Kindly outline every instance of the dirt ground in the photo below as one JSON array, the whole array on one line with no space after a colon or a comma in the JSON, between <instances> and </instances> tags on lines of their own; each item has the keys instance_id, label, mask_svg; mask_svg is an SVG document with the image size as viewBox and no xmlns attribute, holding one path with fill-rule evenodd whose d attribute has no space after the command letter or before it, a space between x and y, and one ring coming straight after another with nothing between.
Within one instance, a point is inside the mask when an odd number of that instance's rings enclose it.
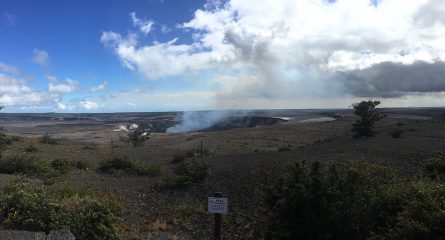
<instances>
[{"instance_id":1,"label":"dirt ground","mask_svg":"<svg viewBox=\"0 0 445 240\"><path fill-rule=\"evenodd\" d=\"M355 159L386 164L394 167L402 174L413 174L419 167L423 160L445 149L445 122L442 118L445 112L443 109L382 109L387 117L376 124L376 135L371 138L353 139L350 132L351 125L356 119L349 110L312 111L301 117L297 110L277 113L284 117L289 117L289 122L277 125L212 132L202 132L171 134L161 133L150 134L150 139L143 145L137 147L129 146L119 141L119 134L126 133L113 131L120 122L103 124L84 124L80 129L72 126L57 126L56 131L53 125L46 123L47 129L40 123L5 121L0 122L8 130L8 134L22 136L25 140L14 142L9 146L5 154L21 152L32 143L39 151L33 154L42 159L50 159L63 158L75 160L86 160L92 163L90 170L75 170L69 173L67 177L56 183L54 187L68 186L78 188L94 185L98 190L112 193L119 196L125 207L121 225L126 239L212 239L213 216L207 213L207 197L219 192L229 199L229 213L223 217L223 239L258 239L264 222L264 207L262 201L262 191L271 181L282 175L288 165L295 160L341 161L347 159ZM177 152L200 148L201 142L209 154L202 159L210 164L210 176L205 185L173 190L161 187L166 178L173 175L171 160ZM130 159L146 164L160 163L166 172L160 177L133 176L123 174L113 175L101 174L95 171L100 161L118 156L126 156ZM49 128L53 137L61 138L59 145L42 144L38 140ZM0 180L2 184L13 179L10 175L0 174ZM401 138L393 138L391 133L395 128L402 131Z\"/></svg>"}]
</instances>

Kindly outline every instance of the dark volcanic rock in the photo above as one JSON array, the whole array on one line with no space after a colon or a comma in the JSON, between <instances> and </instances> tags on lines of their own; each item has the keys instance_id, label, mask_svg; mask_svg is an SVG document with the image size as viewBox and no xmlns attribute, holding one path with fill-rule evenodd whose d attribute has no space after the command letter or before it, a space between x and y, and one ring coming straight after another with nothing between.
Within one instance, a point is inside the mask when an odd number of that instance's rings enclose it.
<instances>
[{"instance_id":1,"label":"dark volcanic rock","mask_svg":"<svg viewBox=\"0 0 445 240\"><path fill-rule=\"evenodd\" d=\"M54 230L49 233L46 238L46 240L75 240L75 236L68 230L66 229L62 229L60 230Z\"/></svg>"},{"instance_id":2,"label":"dark volcanic rock","mask_svg":"<svg viewBox=\"0 0 445 240\"><path fill-rule=\"evenodd\" d=\"M54 230L52 231L47 235L43 232L18 231L12 231L8 230L0 231L0 240L75 240L75 238L73 234L68 230L64 229L60 230Z\"/></svg>"},{"instance_id":3,"label":"dark volcanic rock","mask_svg":"<svg viewBox=\"0 0 445 240\"><path fill-rule=\"evenodd\" d=\"M277 124L286 122L288 121L280 118L273 117L255 116L246 116L244 117L231 117L227 118L220 122L215 123L212 127L202 130L205 131L220 131L232 129L237 128L248 128L260 126L274 125Z\"/></svg>"}]
</instances>

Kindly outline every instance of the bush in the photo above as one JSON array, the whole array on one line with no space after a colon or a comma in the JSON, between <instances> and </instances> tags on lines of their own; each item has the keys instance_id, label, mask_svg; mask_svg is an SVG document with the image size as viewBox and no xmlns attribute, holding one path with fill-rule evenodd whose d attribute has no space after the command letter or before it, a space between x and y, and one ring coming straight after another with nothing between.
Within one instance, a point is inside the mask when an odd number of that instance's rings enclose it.
<instances>
[{"instance_id":1,"label":"bush","mask_svg":"<svg viewBox=\"0 0 445 240\"><path fill-rule=\"evenodd\" d=\"M40 143L47 144L56 145L58 144L58 140L57 139L50 136L49 133L45 133L47 134L43 135L41 139L40 138Z\"/></svg>"},{"instance_id":2,"label":"bush","mask_svg":"<svg viewBox=\"0 0 445 240\"><path fill-rule=\"evenodd\" d=\"M391 169L376 165L359 162L347 162L343 164L330 164L322 165L318 161L309 166L301 162L297 162L292 167L288 174L274 183L272 187L267 190L266 201L269 208L268 225L265 238L272 239L440 239L445 233L445 190L440 182L417 179L399 179Z\"/></svg>"},{"instance_id":3,"label":"bush","mask_svg":"<svg viewBox=\"0 0 445 240\"><path fill-rule=\"evenodd\" d=\"M206 163L204 161L192 159L186 159L174 168L174 171L177 176L180 176L185 183L197 184L205 182L207 178L209 175L209 170L210 166Z\"/></svg>"},{"instance_id":4,"label":"bush","mask_svg":"<svg viewBox=\"0 0 445 240\"><path fill-rule=\"evenodd\" d=\"M361 118L353 123L352 132L354 133L354 137L370 137L374 135L372 129L375 122L383 118L384 116L380 114L375 110L376 106L380 104L380 101L375 101L370 100L366 101L363 101L359 103L355 103L352 105L354 109L354 113Z\"/></svg>"},{"instance_id":5,"label":"bush","mask_svg":"<svg viewBox=\"0 0 445 240\"><path fill-rule=\"evenodd\" d=\"M17 136L13 136L15 135L9 137L9 139L13 142L23 142L23 137Z\"/></svg>"},{"instance_id":6,"label":"bush","mask_svg":"<svg viewBox=\"0 0 445 240\"><path fill-rule=\"evenodd\" d=\"M76 164L74 161L65 159L55 159L51 161L51 167L56 170L63 174L67 173L71 170L73 169Z\"/></svg>"},{"instance_id":7,"label":"bush","mask_svg":"<svg viewBox=\"0 0 445 240\"><path fill-rule=\"evenodd\" d=\"M133 145L134 146L138 146L142 145L145 141L149 139L148 135L150 134L139 129L138 129L129 133L127 137L128 137L129 143L130 141Z\"/></svg>"},{"instance_id":8,"label":"bush","mask_svg":"<svg viewBox=\"0 0 445 240\"><path fill-rule=\"evenodd\" d=\"M180 153L175 154L173 157L171 162L174 164L176 164L180 163L186 159L185 153L184 155L182 152L178 152Z\"/></svg>"},{"instance_id":9,"label":"bush","mask_svg":"<svg viewBox=\"0 0 445 240\"><path fill-rule=\"evenodd\" d=\"M134 167L134 162L131 161L126 157L122 158L114 158L107 161L102 162L99 167L98 170L99 172L108 173L113 173L117 171L123 171L127 172L133 169Z\"/></svg>"},{"instance_id":10,"label":"bush","mask_svg":"<svg viewBox=\"0 0 445 240\"><path fill-rule=\"evenodd\" d=\"M163 169L161 165L157 164L152 164L147 166L137 165L137 167L135 170L136 174L140 175L153 177L160 176L163 174Z\"/></svg>"},{"instance_id":11,"label":"bush","mask_svg":"<svg viewBox=\"0 0 445 240\"><path fill-rule=\"evenodd\" d=\"M22 154L17 154L15 155L11 155L4 158L0 160L0 172L8 174L23 174L31 176L39 177L46 176L51 172L48 162L42 161L35 157Z\"/></svg>"},{"instance_id":12,"label":"bush","mask_svg":"<svg viewBox=\"0 0 445 240\"><path fill-rule=\"evenodd\" d=\"M11 139L7 137L7 135L3 132L1 132L0 135L0 145L1 145L3 149L3 151L6 146L7 145L11 145L12 143Z\"/></svg>"},{"instance_id":13,"label":"bush","mask_svg":"<svg viewBox=\"0 0 445 240\"><path fill-rule=\"evenodd\" d=\"M39 150L33 145L28 145L25 149L25 151L30 153L32 152L36 152Z\"/></svg>"},{"instance_id":14,"label":"bush","mask_svg":"<svg viewBox=\"0 0 445 240\"><path fill-rule=\"evenodd\" d=\"M79 169L83 170L87 170L89 169L91 164L86 160L78 160L76 163L76 168Z\"/></svg>"},{"instance_id":15,"label":"bush","mask_svg":"<svg viewBox=\"0 0 445 240\"><path fill-rule=\"evenodd\" d=\"M0 220L3 225L13 229L27 230L32 231L47 231L65 228L69 229L79 240L94 239L120 239L119 229L117 225L119 217L121 213L121 205L112 195L100 193L94 190L90 189L79 192L62 190L56 191L51 191L45 188L34 188L25 183L14 183L6 186L5 190L0 199L0 212L1 216Z\"/></svg>"},{"instance_id":16,"label":"bush","mask_svg":"<svg viewBox=\"0 0 445 240\"><path fill-rule=\"evenodd\" d=\"M433 180L445 180L445 155L443 154L438 155L440 156L432 157L430 158L425 160L422 165L422 175Z\"/></svg>"},{"instance_id":17,"label":"bush","mask_svg":"<svg viewBox=\"0 0 445 240\"><path fill-rule=\"evenodd\" d=\"M392 139L393 138L400 138L404 131L401 129L393 129L391 132Z\"/></svg>"},{"instance_id":18,"label":"bush","mask_svg":"<svg viewBox=\"0 0 445 240\"><path fill-rule=\"evenodd\" d=\"M125 156L124 158L114 158L110 160L101 163L98 169L99 172L107 173L112 174L118 172L124 172L128 174L142 175L146 176L150 176L154 177L162 174L162 166L154 164L146 166L141 164L137 162L128 160Z\"/></svg>"}]
</instances>

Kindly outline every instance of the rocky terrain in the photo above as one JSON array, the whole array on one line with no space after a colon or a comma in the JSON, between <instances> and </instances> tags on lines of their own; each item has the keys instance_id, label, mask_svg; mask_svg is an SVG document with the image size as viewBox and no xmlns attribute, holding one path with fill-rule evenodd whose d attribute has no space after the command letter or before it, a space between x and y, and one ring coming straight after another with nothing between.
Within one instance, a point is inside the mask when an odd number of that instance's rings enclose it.
<instances>
[{"instance_id":1,"label":"rocky terrain","mask_svg":"<svg viewBox=\"0 0 445 240\"><path fill-rule=\"evenodd\" d=\"M208 128L197 131L177 133L166 133L166 129L181 123L180 113L130 113L108 114L0 114L0 125L6 127L8 135L21 137L9 145L4 155L27 151L27 147L33 145L37 150L29 154L47 160L62 158L75 161L84 160L90 163L89 169L74 169L52 184L52 188L70 187L77 189L92 185L100 191L117 195L124 207L120 227L126 239L208 239L212 237L213 216L206 213L207 197L219 191L230 200L230 211L223 219L223 239L258 239L264 222L263 190L274 179L282 175L291 161L298 160L341 161L350 159L381 163L395 167L402 174L410 175L418 169L422 160L444 150L445 144L444 109L419 108L415 109L381 109L386 117L377 123L375 137L354 139L350 132L352 123L357 119L350 109L336 110L290 110L252 111L243 116L227 117ZM197 158L209 164L210 175L204 183L181 188L168 188L166 183L175 175L175 155L191 152L190 158ZM154 177L117 172L106 174L96 171L102 162L117 157L124 157L145 165L156 164L162 167L162 174ZM121 141L118 135L125 136L128 132L118 127L136 124L139 128L152 132L149 140L138 147ZM59 141L54 145L41 142L41 136L47 133ZM0 179L3 184L13 180L15 175L5 174ZM394 128L401 131L400 136L393 137Z\"/></svg>"}]
</instances>

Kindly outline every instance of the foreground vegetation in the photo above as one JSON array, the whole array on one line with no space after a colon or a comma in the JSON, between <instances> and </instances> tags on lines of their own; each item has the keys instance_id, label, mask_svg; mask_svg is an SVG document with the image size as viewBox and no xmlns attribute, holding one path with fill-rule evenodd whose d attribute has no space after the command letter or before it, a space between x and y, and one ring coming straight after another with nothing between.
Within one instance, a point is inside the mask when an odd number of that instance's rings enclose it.
<instances>
[{"instance_id":1,"label":"foreground vegetation","mask_svg":"<svg viewBox=\"0 0 445 240\"><path fill-rule=\"evenodd\" d=\"M267 192L266 199L269 207L268 216L269 227L266 233L267 239L437 239L441 239L445 234L445 189L443 179L445 172L445 157L441 156L426 161L423 171L418 176L410 178L403 178L397 175L393 169L379 165L356 161L323 164L319 162L308 164L301 162L294 163L286 176L277 181Z\"/></svg>"},{"instance_id":2,"label":"foreground vegetation","mask_svg":"<svg viewBox=\"0 0 445 240\"><path fill-rule=\"evenodd\" d=\"M46 187L33 187L28 183L20 181L6 185L4 192L0 198L0 222L9 228L22 230L39 231L47 231L61 229L69 229L79 240L86 239L120 239L118 224L121 212L121 206L118 200L112 195L98 192L93 189L85 189L81 191L75 191L70 189L52 190Z\"/></svg>"}]
</instances>

